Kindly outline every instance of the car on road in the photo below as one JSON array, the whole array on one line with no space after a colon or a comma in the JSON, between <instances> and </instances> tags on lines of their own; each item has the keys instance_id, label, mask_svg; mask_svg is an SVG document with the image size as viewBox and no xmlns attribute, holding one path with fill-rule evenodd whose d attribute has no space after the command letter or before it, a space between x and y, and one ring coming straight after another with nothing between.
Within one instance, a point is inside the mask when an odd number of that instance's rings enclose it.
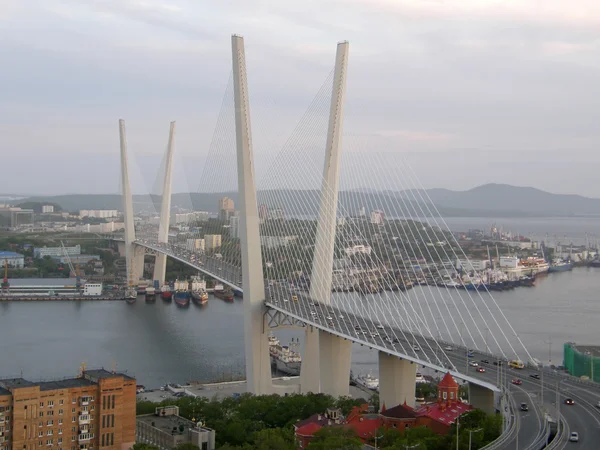
<instances>
[{"instance_id":1,"label":"car on road","mask_svg":"<svg viewBox=\"0 0 600 450\"><path fill-rule=\"evenodd\" d=\"M298 302L298 297L295 295L293 295L292 298L293 301Z\"/></svg>"},{"instance_id":2,"label":"car on road","mask_svg":"<svg viewBox=\"0 0 600 450\"><path fill-rule=\"evenodd\" d=\"M595 406L597 407L595 408L600 408L600 401L598 401Z\"/></svg>"},{"instance_id":3,"label":"car on road","mask_svg":"<svg viewBox=\"0 0 600 450\"><path fill-rule=\"evenodd\" d=\"M570 405L574 405L575 403L573 399L571 398L566 398L565 400L565 404Z\"/></svg>"},{"instance_id":4,"label":"car on road","mask_svg":"<svg viewBox=\"0 0 600 450\"><path fill-rule=\"evenodd\" d=\"M384 326L381 324L379 324L375 327L378 329L384 329Z\"/></svg>"},{"instance_id":5,"label":"car on road","mask_svg":"<svg viewBox=\"0 0 600 450\"><path fill-rule=\"evenodd\" d=\"M525 403L521 403L520 406L520 410L523 411L528 411L528 405Z\"/></svg>"},{"instance_id":6,"label":"car on road","mask_svg":"<svg viewBox=\"0 0 600 450\"><path fill-rule=\"evenodd\" d=\"M485 368L481 367L479 367L475 370L480 373L484 373L485 372Z\"/></svg>"},{"instance_id":7,"label":"car on road","mask_svg":"<svg viewBox=\"0 0 600 450\"><path fill-rule=\"evenodd\" d=\"M474 361L471 361L470 363L469 361L469 365L473 367L478 367L478 363Z\"/></svg>"},{"instance_id":8,"label":"car on road","mask_svg":"<svg viewBox=\"0 0 600 450\"><path fill-rule=\"evenodd\" d=\"M501 366L503 365L503 361L499 360L498 361L494 361L493 364L493 365L497 366Z\"/></svg>"},{"instance_id":9,"label":"car on road","mask_svg":"<svg viewBox=\"0 0 600 450\"><path fill-rule=\"evenodd\" d=\"M515 385L522 385L522 380L521 380L517 378L518 379L515 379L511 380L511 383Z\"/></svg>"},{"instance_id":10,"label":"car on road","mask_svg":"<svg viewBox=\"0 0 600 450\"><path fill-rule=\"evenodd\" d=\"M530 374L530 377L536 379L540 380L538 379L540 379L540 375L536 373L532 374Z\"/></svg>"},{"instance_id":11,"label":"car on road","mask_svg":"<svg viewBox=\"0 0 600 450\"><path fill-rule=\"evenodd\" d=\"M420 347L416 346L418 345L413 345L413 350L416 351L420 351Z\"/></svg>"},{"instance_id":12,"label":"car on road","mask_svg":"<svg viewBox=\"0 0 600 450\"><path fill-rule=\"evenodd\" d=\"M482 362L480 363L489 364L489 360L485 359L484 359L480 361Z\"/></svg>"},{"instance_id":13,"label":"car on road","mask_svg":"<svg viewBox=\"0 0 600 450\"><path fill-rule=\"evenodd\" d=\"M569 437L569 441L572 442L577 442L579 441L579 437L578 432L571 432L570 436Z\"/></svg>"},{"instance_id":14,"label":"car on road","mask_svg":"<svg viewBox=\"0 0 600 450\"><path fill-rule=\"evenodd\" d=\"M360 331L361 329L362 328L358 325L355 325L354 328L355 330Z\"/></svg>"},{"instance_id":15,"label":"car on road","mask_svg":"<svg viewBox=\"0 0 600 450\"><path fill-rule=\"evenodd\" d=\"M443 350L448 351L453 351L453 347L449 346L447 346L443 348L445 349Z\"/></svg>"},{"instance_id":16,"label":"car on road","mask_svg":"<svg viewBox=\"0 0 600 450\"><path fill-rule=\"evenodd\" d=\"M334 320L333 319L331 316L327 316L326 319L330 321Z\"/></svg>"}]
</instances>

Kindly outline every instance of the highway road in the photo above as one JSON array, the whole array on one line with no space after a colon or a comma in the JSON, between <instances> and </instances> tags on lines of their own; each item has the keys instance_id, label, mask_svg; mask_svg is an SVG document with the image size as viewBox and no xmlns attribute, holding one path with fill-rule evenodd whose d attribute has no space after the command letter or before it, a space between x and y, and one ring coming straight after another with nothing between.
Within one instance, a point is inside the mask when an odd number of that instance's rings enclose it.
<instances>
[{"instance_id":1,"label":"highway road","mask_svg":"<svg viewBox=\"0 0 600 450\"><path fill-rule=\"evenodd\" d=\"M368 310L373 306L366 305L363 310L357 311L354 305L336 302L332 305L315 304L305 292L291 291L288 284L266 284L266 306L296 317L306 324L347 338L356 343L396 355L439 371L449 370L456 378L482 385L497 390L502 386L506 386L518 405L523 402L528 404L529 412L518 411L518 436L506 444L506 449L537 449L544 438L542 434L546 412L556 419L556 391L560 391L559 409L567 424L567 432L575 431L579 432L579 443L569 443L565 438L558 448L600 449L600 409L595 406L600 400L600 385L580 382L566 375L548 370L544 371L544 389L542 402L541 381L531 375L542 376L538 368L512 369L507 367L506 361L472 348L472 357L468 357L466 349L451 343L445 343L408 331L402 318L395 317L395 310L383 315L382 311ZM151 240L139 240L138 244L167 254L222 282L241 289L241 269L220 259L206 256L173 245L160 244ZM486 372L478 372L477 368L468 364L475 360ZM511 384L513 378L522 379L522 385L518 386ZM566 398L575 399L575 405L564 404ZM500 367L493 364L499 361L504 364Z\"/></svg>"}]
</instances>

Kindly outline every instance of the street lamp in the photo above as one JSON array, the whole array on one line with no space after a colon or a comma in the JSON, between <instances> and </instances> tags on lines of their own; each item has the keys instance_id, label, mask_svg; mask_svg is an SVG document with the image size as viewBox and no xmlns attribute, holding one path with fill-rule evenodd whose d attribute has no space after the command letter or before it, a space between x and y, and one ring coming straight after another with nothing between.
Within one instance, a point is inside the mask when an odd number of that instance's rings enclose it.
<instances>
[{"instance_id":1,"label":"street lamp","mask_svg":"<svg viewBox=\"0 0 600 450\"><path fill-rule=\"evenodd\" d=\"M471 450L472 436L473 433L482 432L483 430L483 428L477 428L479 429L472 430L468 430L469 434L469 450Z\"/></svg>"}]
</instances>

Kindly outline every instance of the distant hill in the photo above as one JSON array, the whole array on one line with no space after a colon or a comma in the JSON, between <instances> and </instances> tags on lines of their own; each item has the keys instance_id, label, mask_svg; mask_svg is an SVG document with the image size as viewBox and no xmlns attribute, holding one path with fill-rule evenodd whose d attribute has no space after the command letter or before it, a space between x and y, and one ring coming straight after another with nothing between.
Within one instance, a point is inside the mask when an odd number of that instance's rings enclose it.
<instances>
[{"instance_id":1,"label":"distant hill","mask_svg":"<svg viewBox=\"0 0 600 450\"><path fill-rule=\"evenodd\" d=\"M531 187L520 187L503 184L487 184L464 191L455 191L444 189L428 189L427 193L435 205L451 208L485 211L489 214L503 212L513 216L557 216L600 215L600 199L590 198L577 195L554 194Z\"/></svg>"},{"instance_id":2,"label":"distant hill","mask_svg":"<svg viewBox=\"0 0 600 450\"><path fill-rule=\"evenodd\" d=\"M523 217L566 216L600 216L600 199L589 198L577 195L554 194L530 187L519 187L501 184L487 184L464 191L455 191L444 189L430 189L425 191L379 192L353 190L339 192L340 203L348 214L356 215L358 207L363 206L368 210L382 209L388 217L405 215L416 216L428 209L423 206L430 199L443 217ZM122 209L121 195L101 195L79 194L43 197L39 196L22 199L21 202L40 202L57 204L67 211L77 211L81 209ZM276 190L278 191L259 191L258 196L259 203L265 203L272 207L293 204L294 199L303 198L305 208L292 211L286 208L286 214L293 215L310 213L316 214L319 195L317 191ZM172 195L172 208L192 209L217 212L218 199L225 196L232 198L237 205L238 193L226 192L217 193L179 193ZM137 210L160 210L160 196L134 195L134 205ZM271 201L262 201L267 198Z\"/></svg>"}]
</instances>

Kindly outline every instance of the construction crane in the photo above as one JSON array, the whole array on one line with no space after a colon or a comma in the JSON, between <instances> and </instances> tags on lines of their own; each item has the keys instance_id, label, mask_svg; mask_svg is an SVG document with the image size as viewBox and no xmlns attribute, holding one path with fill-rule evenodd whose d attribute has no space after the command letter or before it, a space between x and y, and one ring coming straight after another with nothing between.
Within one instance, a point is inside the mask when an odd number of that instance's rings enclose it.
<instances>
[{"instance_id":1,"label":"construction crane","mask_svg":"<svg viewBox=\"0 0 600 450\"><path fill-rule=\"evenodd\" d=\"M61 241L61 246L63 250L63 253L66 258L69 267L70 273L71 273L75 274L76 278L76 288L78 292L81 290L81 280L79 272L79 265L77 262L77 268L74 267L72 263L71 259L65 246L62 240Z\"/></svg>"}]
</instances>

